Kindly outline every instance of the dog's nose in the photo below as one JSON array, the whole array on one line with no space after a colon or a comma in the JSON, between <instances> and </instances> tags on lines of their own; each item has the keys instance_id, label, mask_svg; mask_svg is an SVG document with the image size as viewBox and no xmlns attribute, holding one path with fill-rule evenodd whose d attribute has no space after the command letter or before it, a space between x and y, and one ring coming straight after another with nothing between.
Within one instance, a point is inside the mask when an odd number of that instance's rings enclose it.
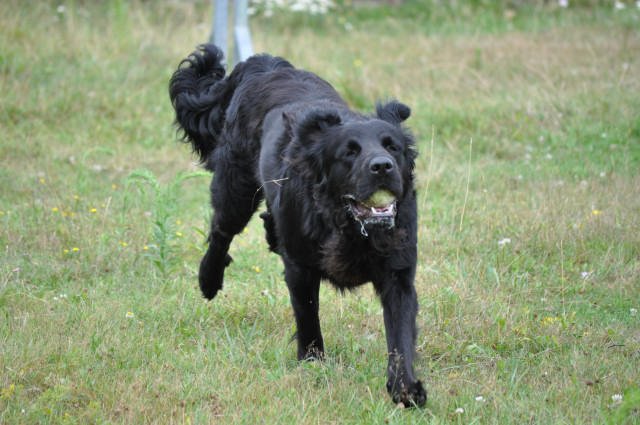
<instances>
[{"instance_id":1,"label":"dog's nose","mask_svg":"<svg viewBox=\"0 0 640 425\"><path fill-rule=\"evenodd\" d=\"M390 174L393 170L394 166L392 159L386 156L377 156L372 159L369 163L369 168L372 173L378 175L386 175Z\"/></svg>"}]
</instances>

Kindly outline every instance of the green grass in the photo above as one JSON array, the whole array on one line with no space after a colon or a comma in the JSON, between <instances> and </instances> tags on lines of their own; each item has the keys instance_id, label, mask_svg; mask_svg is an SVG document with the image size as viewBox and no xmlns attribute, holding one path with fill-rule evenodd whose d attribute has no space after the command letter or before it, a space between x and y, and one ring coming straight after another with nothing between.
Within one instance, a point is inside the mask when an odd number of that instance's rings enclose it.
<instances>
[{"instance_id":1,"label":"green grass","mask_svg":"<svg viewBox=\"0 0 640 425\"><path fill-rule=\"evenodd\" d=\"M429 388L429 403L421 410L397 410L385 393L385 342L381 308L370 286L342 296L326 285L321 292L321 317L328 353L326 362L298 364L295 359L294 326L280 260L267 249L260 220L253 220L232 245L233 265L227 270L225 289L212 303L204 302L197 289L197 270L210 214L207 178L183 179L196 170L187 148L176 143L166 85L178 62L209 36L210 2L65 2L61 13L56 3L9 1L0 8L0 405L0 423L434 423L567 424L640 422L640 155L640 66L639 11L633 3L616 12L610 2L572 2L570 9L556 8L554 2L406 2L399 6L343 6L326 17L283 16L252 19L255 49L283 56L329 80L354 107L370 110L376 97L394 96L413 107L410 121L422 151L415 171L420 202L419 259L416 283L420 304L417 371Z\"/></svg>"}]
</instances>

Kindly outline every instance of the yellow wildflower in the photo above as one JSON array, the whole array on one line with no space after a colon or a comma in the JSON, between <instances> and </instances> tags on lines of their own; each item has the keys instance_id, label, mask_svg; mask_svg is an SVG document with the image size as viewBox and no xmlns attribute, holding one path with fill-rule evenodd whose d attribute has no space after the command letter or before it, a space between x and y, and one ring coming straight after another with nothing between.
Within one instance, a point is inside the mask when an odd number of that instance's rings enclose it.
<instances>
[{"instance_id":1,"label":"yellow wildflower","mask_svg":"<svg viewBox=\"0 0 640 425\"><path fill-rule=\"evenodd\" d=\"M8 388L2 388L0 392L0 399L7 399L12 396L15 392L15 384L11 384Z\"/></svg>"}]
</instances>

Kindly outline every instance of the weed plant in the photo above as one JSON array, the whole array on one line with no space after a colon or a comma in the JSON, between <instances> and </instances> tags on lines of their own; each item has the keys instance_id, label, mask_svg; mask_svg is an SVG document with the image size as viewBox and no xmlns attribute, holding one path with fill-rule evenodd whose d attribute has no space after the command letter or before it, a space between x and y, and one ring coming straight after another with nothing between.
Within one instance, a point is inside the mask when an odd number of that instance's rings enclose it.
<instances>
[{"instance_id":1,"label":"weed plant","mask_svg":"<svg viewBox=\"0 0 640 425\"><path fill-rule=\"evenodd\" d=\"M182 262L178 255L178 250L176 246L176 240L183 234L175 229L178 223L177 216L180 209L180 200L177 195L181 183L188 179L198 177L211 178L210 174L200 171L186 173L180 172L164 187L149 169L138 169L130 173L126 180L121 218L122 223L126 223L126 210L128 202L129 186L136 185L144 195L145 184L151 186L153 190L155 199L152 213L150 215L151 227L150 231L152 243L142 249L148 252L149 258L156 267L162 281L166 281L170 276L181 268Z\"/></svg>"},{"instance_id":2,"label":"weed plant","mask_svg":"<svg viewBox=\"0 0 640 425\"><path fill-rule=\"evenodd\" d=\"M299 364L295 359L294 325L279 258L267 250L260 220L253 220L234 241L224 289L213 302L204 302L197 289L197 271L210 215L208 184L184 147L176 142L167 84L179 61L210 35L210 1L32 2L5 0L0 13L0 423L230 423L639 424L640 371L640 63L639 11L634 2L570 1L566 8L553 1L469 1L343 2L319 17L284 12L250 18L255 50L280 55L330 81L353 107L372 110L374 98L394 96L412 107L411 125L421 149L415 172L419 199L419 261L416 283L420 304L417 369L430 391L426 408L398 410L389 400L384 384L385 340L381 307L370 286L342 296L326 285L321 290L321 317L327 349L327 361Z\"/></svg>"}]
</instances>

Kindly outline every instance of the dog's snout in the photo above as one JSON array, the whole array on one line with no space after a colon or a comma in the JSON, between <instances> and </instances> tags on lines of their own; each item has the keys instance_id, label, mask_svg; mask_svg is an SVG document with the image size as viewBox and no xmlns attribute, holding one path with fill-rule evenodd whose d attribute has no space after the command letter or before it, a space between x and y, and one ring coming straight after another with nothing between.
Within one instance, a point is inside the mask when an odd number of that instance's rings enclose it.
<instances>
[{"instance_id":1,"label":"dog's snout","mask_svg":"<svg viewBox=\"0 0 640 425\"><path fill-rule=\"evenodd\" d=\"M372 173L378 175L388 175L394 170L394 165L393 161L390 157L384 156L377 156L372 159L369 163L369 168Z\"/></svg>"}]
</instances>

